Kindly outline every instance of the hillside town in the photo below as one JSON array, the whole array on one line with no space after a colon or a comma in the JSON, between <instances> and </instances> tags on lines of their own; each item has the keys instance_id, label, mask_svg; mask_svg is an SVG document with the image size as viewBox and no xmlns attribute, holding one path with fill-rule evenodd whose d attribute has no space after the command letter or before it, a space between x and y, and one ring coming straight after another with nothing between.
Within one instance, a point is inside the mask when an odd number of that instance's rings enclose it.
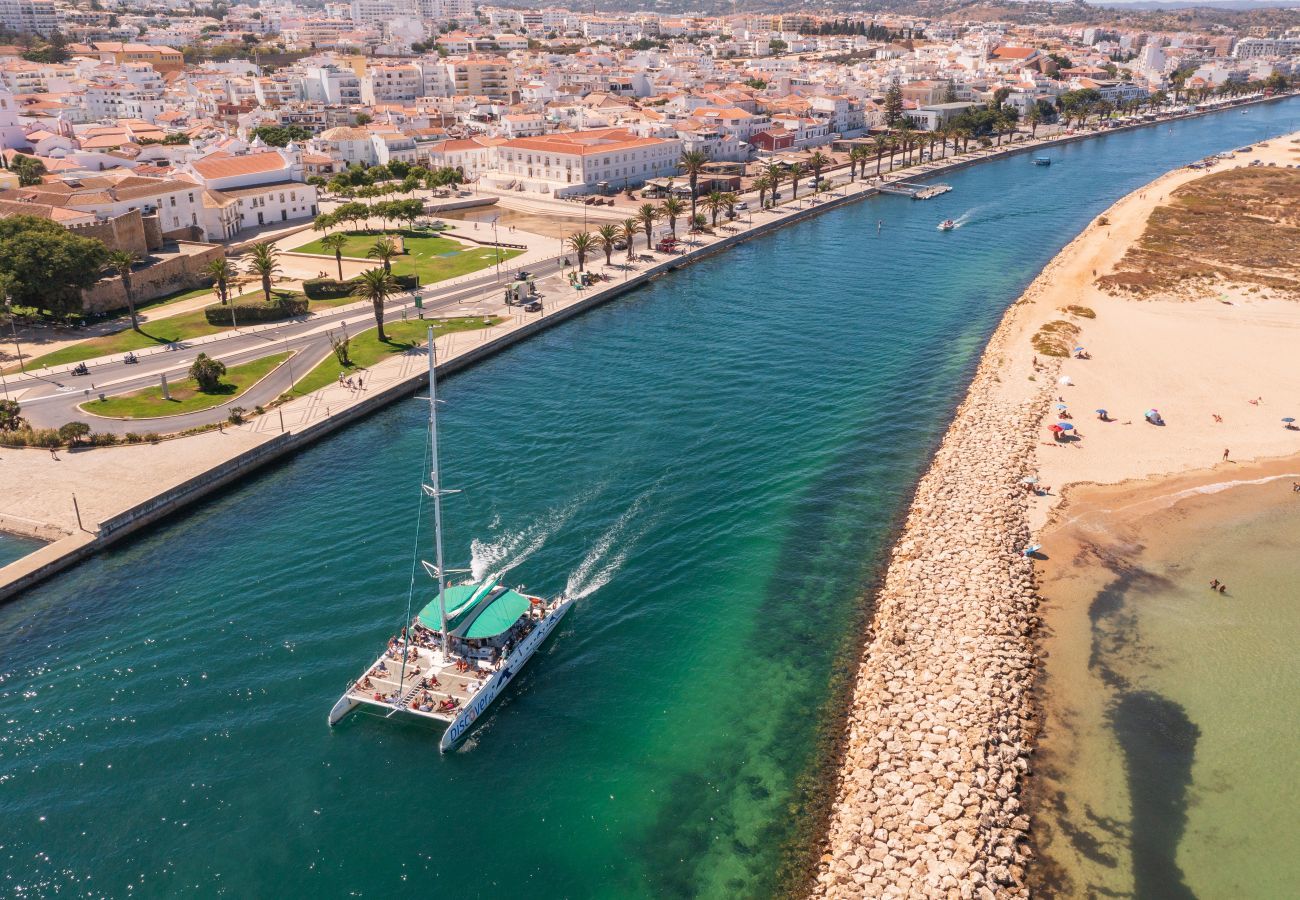
<instances>
[{"instance_id":1,"label":"hillside town","mask_svg":"<svg viewBox=\"0 0 1300 900\"><path fill-rule=\"evenodd\" d=\"M199 8L172 2L143 9L112 3L18 0L0 6L0 24L11 42L0 47L0 216L35 216L176 271L164 278L140 278L144 299L201 281L206 249L315 220L325 199L345 200L377 183L394 182L418 198L454 186L543 209L556 201L649 188L666 195L682 189L680 160L704 158L688 189L697 193L752 187L753 164L860 146L894 156L900 135L939 137L964 146L1011 133L1101 120L1252 88L1281 89L1300 72L1300 29L1161 33L880 16L739 15L713 18L477 6L468 0L359 0L315 6L275 3Z\"/></svg>"}]
</instances>

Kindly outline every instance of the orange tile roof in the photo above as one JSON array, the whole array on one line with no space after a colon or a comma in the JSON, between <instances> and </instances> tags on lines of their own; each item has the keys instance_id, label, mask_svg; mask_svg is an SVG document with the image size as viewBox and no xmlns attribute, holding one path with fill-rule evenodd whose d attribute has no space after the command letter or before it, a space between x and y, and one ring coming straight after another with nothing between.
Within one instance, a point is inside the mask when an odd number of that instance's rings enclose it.
<instances>
[{"instance_id":1,"label":"orange tile roof","mask_svg":"<svg viewBox=\"0 0 1300 900\"><path fill-rule=\"evenodd\" d=\"M654 145L666 142L658 138L641 138L624 129L612 128L520 138L506 142L503 146L520 149L579 156Z\"/></svg>"},{"instance_id":2,"label":"orange tile roof","mask_svg":"<svg viewBox=\"0 0 1300 900\"><path fill-rule=\"evenodd\" d=\"M273 151L239 156L214 155L204 159L197 160L191 164L194 170L205 179L213 179L239 175L254 174L275 171L286 167L285 159Z\"/></svg>"}]
</instances>

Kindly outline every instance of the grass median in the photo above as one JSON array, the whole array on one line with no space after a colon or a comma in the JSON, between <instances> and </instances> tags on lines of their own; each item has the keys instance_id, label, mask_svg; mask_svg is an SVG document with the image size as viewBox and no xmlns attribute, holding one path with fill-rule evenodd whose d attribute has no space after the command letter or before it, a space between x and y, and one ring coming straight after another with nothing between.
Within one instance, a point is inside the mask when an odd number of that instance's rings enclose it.
<instances>
[{"instance_id":1,"label":"grass median","mask_svg":"<svg viewBox=\"0 0 1300 900\"><path fill-rule=\"evenodd\" d=\"M231 329L223 326L210 324L206 319L203 308L142 323L139 332L128 327L121 331L92 338L24 362L28 370L64 365L106 356L124 355L129 352L149 349L168 344L180 342ZM357 302L357 298L345 296L321 300L314 300L309 303L310 312ZM260 302L263 296L260 288L231 299ZM274 290L273 296L294 297L298 292ZM11 366L6 372L18 371L18 366Z\"/></svg>"},{"instance_id":2,"label":"grass median","mask_svg":"<svg viewBox=\"0 0 1300 900\"><path fill-rule=\"evenodd\" d=\"M466 244L445 238L407 230L392 233L402 237L406 253L395 257L391 261L392 272L397 275L416 274L422 286L494 266L499 258L503 264L524 251ZM343 231L347 241L342 251L345 257L366 259L369 250L381 236L378 232ZM319 239L297 247L294 252L318 254L333 257L333 251L322 246Z\"/></svg>"},{"instance_id":3,"label":"grass median","mask_svg":"<svg viewBox=\"0 0 1300 900\"><path fill-rule=\"evenodd\" d=\"M298 381L290 392L296 396L305 395L337 381L341 372L346 379L384 360L406 352L425 343L428 328L433 325L435 338L447 333L476 330L490 327L502 321L500 317L475 316L445 319L411 319L386 322L384 326L388 342L379 342L377 335L377 329L373 328L350 336L349 355L351 365L343 367L332 354Z\"/></svg>"},{"instance_id":4,"label":"grass median","mask_svg":"<svg viewBox=\"0 0 1300 900\"><path fill-rule=\"evenodd\" d=\"M142 419L196 412L231 403L290 357L290 353L280 353L228 368L216 392L201 393L196 382L189 378L169 386L170 399L165 399L159 386L81 404L79 408L88 413L105 417Z\"/></svg>"}]
</instances>

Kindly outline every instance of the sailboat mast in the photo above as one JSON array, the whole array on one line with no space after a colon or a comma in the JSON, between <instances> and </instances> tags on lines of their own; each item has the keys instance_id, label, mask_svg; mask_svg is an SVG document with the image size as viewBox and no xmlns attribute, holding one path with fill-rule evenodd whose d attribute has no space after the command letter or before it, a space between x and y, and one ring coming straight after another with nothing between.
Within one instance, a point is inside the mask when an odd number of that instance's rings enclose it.
<instances>
[{"instance_id":1,"label":"sailboat mast","mask_svg":"<svg viewBox=\"0 0 1300 900\"><path fill-rule=\"evenodd\" d=\"M440 463L438 447L436 412L436 356L433 327L429 326L427 333L429 396L429 422L432 466L431 475L434 502L436 563L438 582L438 592L444 659L450 656L450 638L448 633L445 597L446 582L444 564L441 506Z\"/></svg>"}]
</instances>

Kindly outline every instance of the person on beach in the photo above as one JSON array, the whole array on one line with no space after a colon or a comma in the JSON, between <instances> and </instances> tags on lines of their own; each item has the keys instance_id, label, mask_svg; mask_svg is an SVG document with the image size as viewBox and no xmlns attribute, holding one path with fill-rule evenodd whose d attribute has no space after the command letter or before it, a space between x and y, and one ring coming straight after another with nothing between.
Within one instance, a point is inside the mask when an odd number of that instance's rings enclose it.
<instances>
[{"instance_id":1,"label":"person on beach","mask_svg":"<svg viewBox=\"0 0 1300 900\"><path fill-rule=\"evenodd\" d=\"M1220 584L1217 578L1211 581L1210 584L1211 590L1217 590Z\"/></svg>"},{"instance_id":2,"label":"person on beach","mask_svg":"<svg viewBox=\"0 0 1300 900\"><path fill-rule=\"evenodd\" d=\"M1226 584L1220 583L1218 587L1218 592L1222 595L1226 594Z\"/></svg>"},{"instance_id":3,"label":"person on beach","mask_svg":"<svg viewBox=\"0 0 1300 900\"><path fill-rule=\"evenodd\" d=\"M50 447L51 458L55 461L61 461L57 453L57 447Z\"/></svg>"},{"instance_id":4,"label":"person on beach","mask_svg":"<svg viewBox=\"0 0 1300 900\"><path fill-rule=\"evenodd\" d=\"M1212 416L1215 422L1221 424L1223 421L1222 417L1218 414L1212 413Z\"/></svg>"},{"instance_id":5,"label":"person on beach","mask_svg":"<svg viewBox=\"0 0 1300 900\"><path fill-rule=\"evenodd\" d=\"M1229 461L1229 449L1225 448L1223 452L1222 461Z\"/></svg>"}]
</instances>

